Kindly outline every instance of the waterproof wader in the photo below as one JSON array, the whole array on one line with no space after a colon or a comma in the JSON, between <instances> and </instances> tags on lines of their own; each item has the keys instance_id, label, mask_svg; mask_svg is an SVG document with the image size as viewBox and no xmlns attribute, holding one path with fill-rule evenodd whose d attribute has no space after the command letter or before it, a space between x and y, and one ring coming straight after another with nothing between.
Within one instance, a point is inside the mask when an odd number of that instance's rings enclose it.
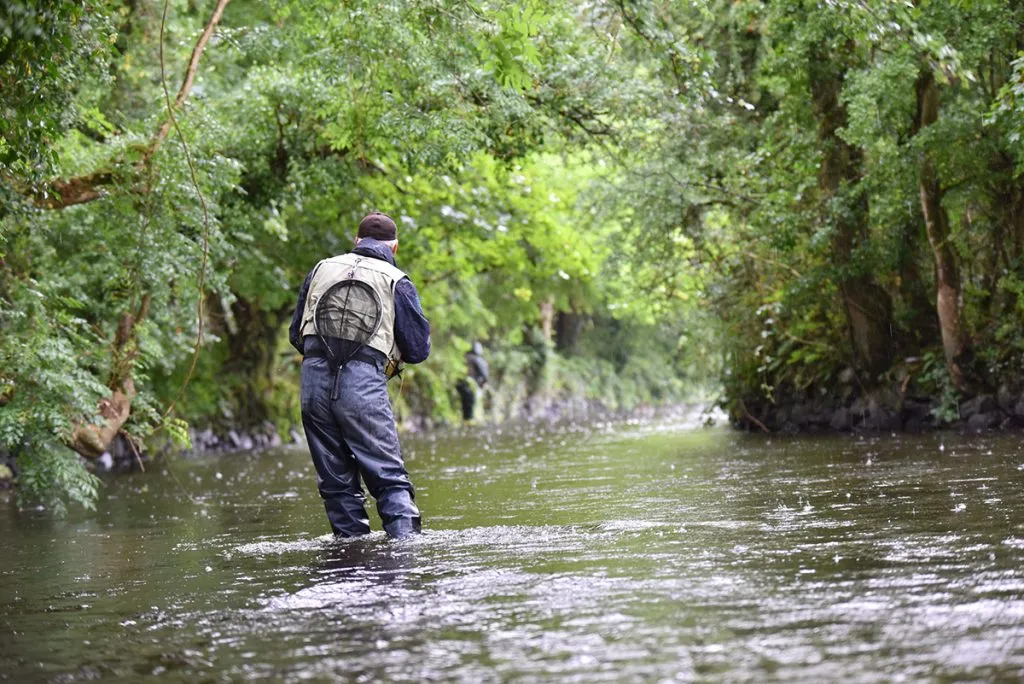
<instances>
[{"instance_id":1,"label":"waterproof wader","mask_svg":"<svg viewBox=\"0 0 1024 684\"><path fill-rule=\"evenodd\" d=\"M467 378L462 378L456 384L456 389L460 399L463 420L467 422L473 420L476 400L476 391L475 384Z\"/></svg>"},{"instance_id":2,"label":"waterproof wader","mask_svg":"<svg viewBox=\"0 0 1024 684\"><path fill-rule=\"evenodd\" d=\"M414 491L402 459L395 423L386 387L384 355L364 349L333 373L327 358L307 356L303 361L301 375L301 404L303 425L317 474L318 488L325 505L327 515L335 535L349 537L370 533L360 476L375 500L385 530L391 537L401 537L420 531L420 513L414 502Z\"/></svg>"}]
</instances>

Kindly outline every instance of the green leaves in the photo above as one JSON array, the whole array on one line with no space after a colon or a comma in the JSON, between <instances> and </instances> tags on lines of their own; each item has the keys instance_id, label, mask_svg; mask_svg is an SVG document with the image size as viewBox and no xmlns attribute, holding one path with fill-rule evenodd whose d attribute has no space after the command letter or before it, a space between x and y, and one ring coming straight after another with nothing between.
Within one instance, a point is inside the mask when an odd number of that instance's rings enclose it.
<instances>
[{"instance_id":1,"label":"green leaves","mask_svg":"<svg viewBox=\"0 0 1024 684\"><path fill-rule=\"evenodd\" d=\"M499 30L481 38L477 45L485 70L493 72L498 82L505 87L526 92L533 84L532 70L540 66L540 52L534 43L551 16L544 11L548 4L539 0L522 0L518 2L502 3L497 11L492 13L493 19Z\"/></svg>"},{"instance_id":2,"label":"green leaves","mask_svg":"<svg viewBox=\"0 0 1024 684\"><path fill-rule=\"evenodd\" d=\"M102 2L88 4L80 0L64 0L42 3L29 0L17 0L4 3L0 11L0 83L4 83L4 95L0 110L0 183L9 183L12 173L36 183L56 171L58 160L53 153L55 143L75 122L78 114L76 93L88 79L99 76L111 54L109 41L103 37L111 32L110 3Z\"/></svg>"},{"instance_id":3,"label":"green leaves","mask_svg":"<svg viewBox=\"0 0 1024 684\"><path fill-rule=\"evenodd\" d=\"M66 515L68 501L90 510L95 509L96 501L101 483L99 479L87 471L76 454L53 444L35 444L32 452L24 451L19 454L17 461L19 472L17 479L19 504L25 506L34 503L42 504L59 516Z\"/></svg>"}]
</instances>

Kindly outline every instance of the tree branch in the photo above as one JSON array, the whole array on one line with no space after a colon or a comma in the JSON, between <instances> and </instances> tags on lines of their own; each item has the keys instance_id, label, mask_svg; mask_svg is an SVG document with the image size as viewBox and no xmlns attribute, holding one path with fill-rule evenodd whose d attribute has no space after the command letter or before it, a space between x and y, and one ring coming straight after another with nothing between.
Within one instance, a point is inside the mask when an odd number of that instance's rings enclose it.
<instances>
[{"instance_id":1,"label":"tree branch","mask_svg":"<svg viewBox=\"0 0 1024 684\"><path fill-rule=\"evenodd\" d=\"M91 173L66 180L59 180L52 183L45 194L37 193L34 198L35 205L49 209L57 209L93 201L104 196L103 187L113 182L113 174L107 171L96 171Z\"/></svg>"},{"instance_id":2,"label":"tree branch","mask_svg":"<svg viewBox=\"0 0 1024 684\"><path fill-rule=\"evenodd\" d=\"M639 37L649 45L655 58L667 50L669 57L669 64L680 93L687 89L687 84L680 67L678 55L673 46L660 44L655 38L645 31L638 16L630 15L623 0L618 0L615 4L618 8L621 16Z\"/></svg>"},{"instance_id":3,"label":"tree branch","mask_svg":"<svg viewBox=\"0 0 1024 684\"><path fill-rule=\"evenodd\" d=\"M218 0L212 16L200 36L191 54L182 84L175 99L173 106L175 110L180 109L188 97L193 85L201 57L221 18L224 10L230 0ZM156 151L160 143L167 135L172 124L171 116L168 116L151 141L149 155Z\"/></svg>"},{"instance_id":4,"label":"tree branch","mask_svg":"<svg viewBox=\"0 0 1024 684\"><path fill-rule=\"evenodd\" d=\"M33 194L34 203L40 207L48 209L59 209L100 199L106 195L104 188L113 182L115 176L107 171L94 171L94 172L64 180L57 180L51 183L46 191ZM173 104L173 109L180 109L187 99L193 86L201 58L230 0L218 0L213 13L199 37L192 51L181 86ZM138 171L149 165L154 154L163 140L168 134L173 122L169 111L167 117L151 138L136 169Z\"/></svg>"}]
</instances>

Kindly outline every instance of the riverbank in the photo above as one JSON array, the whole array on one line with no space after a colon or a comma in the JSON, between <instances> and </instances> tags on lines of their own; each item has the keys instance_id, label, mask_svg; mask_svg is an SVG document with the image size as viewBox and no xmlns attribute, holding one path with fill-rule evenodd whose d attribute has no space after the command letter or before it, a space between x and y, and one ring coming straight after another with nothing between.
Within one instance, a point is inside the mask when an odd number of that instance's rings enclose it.
<instances>
[{"instance_id":1,"label":"riverbank","mask_svg":"<svg viewBox=\"0 0 1024 684\"><path fill-rule=\"evenodd\" d=\"M908 390L906 384L867 389L859 385L853 373L844 373L833 389L813 396L797 393L791 393L768 400L763 397L739 399L730 408L730 422L740 429L768 432L792 433L819 432L921 432L931 430L977 431L1024 428L1024 388L1003 384L994 392L965 397L949 392L941 396L933 396Z\"/></svg>"},{"instance_id":2,"label":"riverbank","mask_svg":"<svg viewBox=\"0 0 1024 684\"><path fill-rule=\"evenodd\" d=\"M629 409L609 407L596 400L574 397L562 400L533 401L509 420L479 420L461 423L434 422L423 416L412 416L399 422L399 433L404 436L496 430L508 433L549 429L568 424L627 424L634 425L664 423L691 429L728 422L728 416L715 405L707 402L685 402L662 405L647 404ZM254 429L235 425L209 426L189 429L191 447L183 450L164 440L137 452L122 435L115 438L108 452L89 464L94 473L123 473L140 471L153 461L167 456L185 458L237 453L256 453L284 446L305 445L305 437L295 426L281 432L269 421Z\"/></svg>"},{"instance_id":3,"label":"riverbank","mask_svg":"<svg viewBox=\"0 0 1024 684\"><path fill-rule=\"evenodd\" d=\"M401 435L436 434L497 429L505 433L550 428L566 424L643 424L664 423L692 428L727 423L739 430L780 434L866 432L896 432L917 433L934 430L945 430L956 433L1006 430L1024 428L1024 392L1003 386L994 394L983 394L953 403L948 400L899 394L891 390L860 392L846 384L835 396L791 397L789 401L772 404L744 401L727 413L712 402L681 402L661 405L645 404L629 408L610 406L599 400L577 396L563 397L531 397L507 416L493 410L483 411L480 419L463 423L438 421L422 415L398 416ZM183 449L162 438L137 450L120 434L104 455L87 465L95 473L124 473L141 471L149 464L165 456L185 458L238 453L256 453L284 446L298 446L306 442L300 426L288 426L282 430L269 421L254 427L232 423L222 418L219 423L189 429L190 448ZM0 489L9 488L19 472L13 455L0 450Z\"/></svg>"},{"instance_id":4,"label":"riverbank","mask_svg":"<svg viewBox=\"0 0 1024 684\"><path fill-rule=\"evenodd\" d=\"M663 405L643 405L627 410L607 406L597 401L577 397L561 401L537 402L509 420L479 420L461 423L439 423L422 416L413 416L399 422L399 431L402 436L429 434L446 434L456 432L497 430L508 432L548 429L567 424L643 424L664 423L691 428L726 423L729 417L715 405L705 402L694 402ZM290 428L283 434L271 423L267 422L255 430L247 430L241 427L190 429L191 449L177 449L166 443L140 452L143 463L164 456L193 457L235 453L255 453L283 446L305 444L305 438L300 429ZM92 465L98 472L127 472L139 470L139 458L125 439L118 437L110 451Z\"/></svg>"},{"instance_id":5,"label":"riverbank","mask_svg":"<svg viewBox=\"0 0 1024 684\"><path fill-rule=\"evenodd\" d=\"M710 390L687 381L666 362L664 353L632 357L620 365L591 354L561 354L550 341L541 340L534 344L512 345L495 344L487 351L490 367L490 381L484 390L471 385L475 391L475 407L472 421L462 421L460 401L456 388L464 373L462 356L451 349L440 350L436 362L407 369L404 381L394 381L388 386L400 434L433 433L467 426L526 426L652 419L655 415L677 420L681 414L711 405ZM290 366L280 372L255 404L263 408L262 414L274 417L254 425L246 405L231 390L219 395L203 395L201 400L182 400L183 416L192 426L188 432L191 447L183 449L161 434L140 449L142 464L159 455L192 456L239 452L255 452L304 441L298 403L299 393L297 368ZM99 472L139 470L140 459L122 436L91 466ZM237 377L220 378L222 388L239 387ZM720 422L727 419L719 410L714 418ZM204 379L200 386L213 385L213 378Z\"/></svg>"},{"instance_id":6,"label":"riverbank","mask_svg":"<svg viewBox=\"0 0 1024 684\"><path fill-rule=\"evenodd\" d=\"M963 433L1024 428L1024 395L1004 387L996 394L982 394L954 404L957 417L951 420L941 418L950 406L937 399L896 395L889 390L835 397L803 398L776 405L756 405L756 414L745 401L728 413L709 402L684 402L662 405L645 404L628 409L610 407L597 400L577 397L528 401L509 419L494 419L494 415L467 423L440 422L418 414L399 418L401 435L431 434L498 429L505 432L553 427L562 424L630 423L635 424L667 423L692 427L728 423L738 430L783 434L843 432L921 432L939 429ZM236 453L256 453L284 446L305 444L301 429L293 426L280 430L271 422L248 428L222 421L219 425L208 425L189 429L191 447L184 450L163 439L136 451L123 436L118 436L104 455L87 465L96 473L138 472L154 461L167 456L187 458ZM10 486L18 471L15 460L9 452L0 452L0 490Z\"/></svg>"}]
</instances>

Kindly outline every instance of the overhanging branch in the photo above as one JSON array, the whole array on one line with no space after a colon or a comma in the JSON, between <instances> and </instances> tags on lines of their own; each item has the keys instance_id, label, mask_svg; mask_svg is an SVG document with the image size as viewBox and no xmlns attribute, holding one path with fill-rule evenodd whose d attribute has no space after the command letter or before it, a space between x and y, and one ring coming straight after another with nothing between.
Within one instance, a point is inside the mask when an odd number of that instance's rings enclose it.
<instances>
[{"instance_id":1,"label":"overhanging branch","mask_svg":"<svg viewBox=\"0 0 1024 684\"><path fill-rule=\"evenodd\" d=\"M181 86L178 92L173 105L175 110L180 109L188 97L193 85L201 57L221 18L224 10L230 0L218 0L212 16L200 36L192 51ZM151 140L149 156L153 153L168 133L172 124L172 120L169 115Z\"/></svg>"},{"instance_id":2,"label":"overhanging branch","mask_svg":"<svg viewBox=\"0 0 1024 684\"><path fill-rule=\"evenodd\" d=\"M105 188L113 182L115 176L107 171L95 171L90 173L64 180L53 181L45 193L35 193L32 198L37 207L49 209L59 209L96 200L105 196ZM201 58L230 0L217 0L212 16L205 26L193 49L180 87L173 104L175 110L180 109L186 101L193 86ZM141 160L136 166L136 171L141 173L151 162L152 157L168 134L172 124L172 116L169 112L163 122L154 134L144 152Z\"/></svg>"},{"instance_id":3,"label":"overhanging branch","mask_svg":"<svg viewBox=\"0 0 1024 684\"><path fill-rule=\"evenodd\" d=\"M79 204L87 203L100 198L104 195L103 187L113 183L113 174L106 171L98 171L66 180L59 180L51 183L45 195L37 194L34 199L36 205L47 209L57 209Z\"/></svg>"}]
</instances>

